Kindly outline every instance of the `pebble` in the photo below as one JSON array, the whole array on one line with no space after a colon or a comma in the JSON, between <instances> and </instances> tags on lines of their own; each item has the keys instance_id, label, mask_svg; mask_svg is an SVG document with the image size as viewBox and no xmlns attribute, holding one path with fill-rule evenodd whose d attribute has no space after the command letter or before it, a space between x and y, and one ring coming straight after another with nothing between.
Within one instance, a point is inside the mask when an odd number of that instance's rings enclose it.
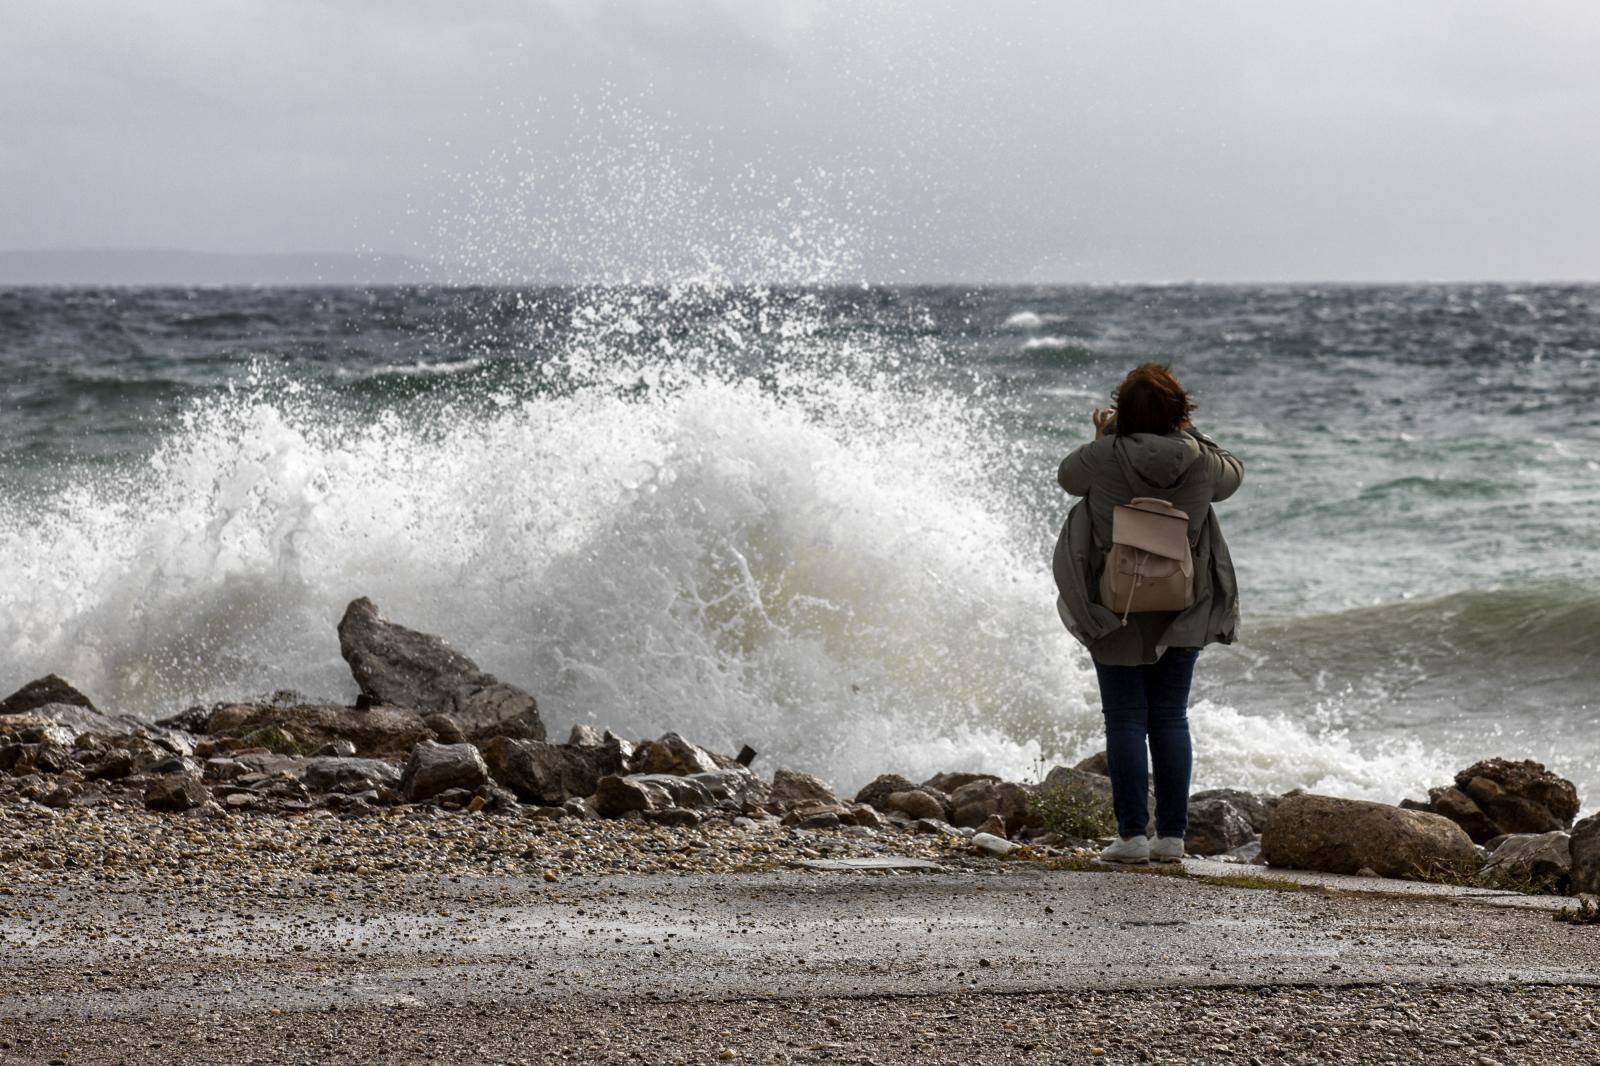
<instances>
[{"instance_id":1,"label":"pebble","mask_svg":"<svg viewBox=\"0 0 1600 1066\"><path fill-rule=\"evenodd\" d=\"M1001 837L988 833L981 832L974 835L971 840L972 846L981 852L999 857L1004 856L1016 850L1020 845Z\"/></svg>"}]
</instances>

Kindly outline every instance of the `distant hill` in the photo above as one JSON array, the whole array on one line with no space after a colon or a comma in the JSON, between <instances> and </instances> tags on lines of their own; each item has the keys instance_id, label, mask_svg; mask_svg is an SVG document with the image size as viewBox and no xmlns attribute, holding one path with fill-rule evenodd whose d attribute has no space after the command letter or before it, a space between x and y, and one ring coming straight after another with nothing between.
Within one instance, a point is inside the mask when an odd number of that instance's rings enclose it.
<instances>
[{"instance_id":1,"label":"distant hill","mask_svg":"<svg viewBox=\"0 0 1600 1066\"><path fill-rule=\"evenodd\" d=\"M271 286L376 285L418 283L440 280L438 268L423 261L399 256L338 253L276 254L228 254L177 250L87 249L61 250L0 251L0 286L35 285L254 285Z\"/></svg>"}]
</instances>

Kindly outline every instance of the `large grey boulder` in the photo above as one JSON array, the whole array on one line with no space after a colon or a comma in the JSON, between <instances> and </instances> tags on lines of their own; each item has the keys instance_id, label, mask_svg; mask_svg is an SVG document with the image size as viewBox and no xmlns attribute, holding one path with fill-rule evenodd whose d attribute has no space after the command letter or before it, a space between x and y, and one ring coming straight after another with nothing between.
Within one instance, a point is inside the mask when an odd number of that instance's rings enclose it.
<instances>
[{"instance_id":1,"label":"large grey boulder","mask_svg":"<svg viewBox=\"0 0 1600 1066\"><path fill-rule=\"evenodd\" d=\"M1230 798L1214 795L1190 799L1187 830L1185 836L1185 849L1188 854L1205 856L1224 854L1255 840L1256 833L1247 815Z\"/></svg>"},{"instance_id":2,"label":"large grey boulder","mask_svg":"<svg viewBox=\"0 0 1600 1066\"><path fill-rule=\"evenodd\" d=\"M357 709L336 705L224 704L213 710L207 727L212 736L243 738L269 728L285 729L304 750L317 750L325 745L342 740L350 741L359 755L367 757L401 757L407 755L418 742L433 738L433 733L414 710L380 705Z\"/></svg>"},{"instance_id":3,"label":"large grey boulder","mask_svg":"<svg viewBox=\"0 0 1600 1066\"><path fill-rule=\"evenodd\" d=\"M1557 892L1565 891L1569 882L1572 864L1569 833L1557 830L1541 834L1518 834L1507 837L1493 853L1479 875L1487 883L1523 889L1538 889Z\"/></svg>"},{"instance_id":4,"label":"large grey boulder","mask_svg":"<svg viewBox=\"0 0 1600 1066\"><path fill-rule=\"evenodd\" d=\"M341 651L367 703L401 706L423 714L448 714L470 740L483 740L499 735L544 741L545 728L532 695L481 670L474 661L449 646L444 640L385 620L371 601L363 597L350 603L338 627Z\"/></svg>"},{"instance_id":5,"label":"large grey boulder","mask_svg":"<svg viewBox=\"0 0 1600 1066\"><path fill-rule=\"evenodd\" d=\"M1448 818L1461 826L1475 843L1483 844L1504 833L1467 793L1454 786L1439 786L1429 790L1429 800L1423 808Z\"/></svg>"},{"instance_id":6,"label":"large grey boulder","mask_svg":"<svg viewBox=\"0 0 1600 1066\"><path fill-rule=\"evenodd\" d=\"M941 772L923 782L922 787L929 788L941 793L952 794L965 785L984 780L995 782L1001 780L997 775L973 772Z\"/></svg>"},{"instance_id":7,"label":"large grey boulder","mask_svg":"<svg viewBox=\"0 0 1600 1066\"><path fill-rule=\"evenodd\" d=\"M747 767L736 765L689 776L687 779L706 791L712 798L718 808L729 812L740 811L751 805L775 805L774 788Z\"/></svg>"},{"instance_id":8,"label":"large grey boulder","mask_svg":"<svg viewBox=\"0 0 1600 1066\"><path fill-rule=\"evenodd\" d=\"M450 790L457 789L473 792L489 781L488 769L478 749L470 744L442 745L427 739L414 747L403 772L400 789L406 800L413 802L426 800Z\"/></svg>"},{"instance_id":9,"label":"large grey boulder","mask_svg":"<svg viewBox=\"0 0 1600 1066\"><path fill-rule=\"evenodd\" d=\"M632 769L637 773L685 776L720 769L722 764L711 752L687 740L675 732L670 732L656 740L644 742L637 747L631 762Z\"/></svg>"},{"instance_id":10,"label":"large grey boulder","mask_svg":"<svg viewBox=\"0 0 1600 1066\"><path fill-rule=\"evenodd\" d=\"M1570 886L1574 893L1600 894L1600 814L1594 814L1577 823L1571 831L1569 844L1571 861Z\"/></svg>"},{"instance_id":11,"label":"large grey boulder","mask_svg":"<svg viewBox=\"0 0 1600 1066\"><path fill-rule=\"evenodd\" d=\"M698 811L717 810L737 813L746 805L764 803L770 798L770 787L745 767L736 766L690 775L664 774L607 775L598 782L592 804L601 817L616 818L635 811L650 814L676 808Z\"/></svg>"},{"instance_id":12,"label":"large grey boulder","mask_svg":"<svg viewBox=\"0 0 1600 1066\"><path fill-rule=\"evenodd\" d=\"M1030 817L1029 793L1021 785L990 778L977 778L957 788L950 794L951 823L958 827L975 828L996 815L1003 819L1009 830L1014 832L1038 819Z\"/></svg>"},{"instance_id":13,"label":"large grey boulder","mask_svg":"<svg viewBox=\"0 0 1600 1066\"><path fill-rule=\"evenodd\" d=\"M625 776L613 774L601 779L592 800L595 810L604 818L616 818L632 812L649 813L674 808L698 810L715 806L715 800L706 788L686 775L660 774L631 774Z\"/></svg>"},{"instance_id":14,"label":"large grey boulder","mask_svg":"<svg viewBox=\"0 0 1600 1066\"><path fill-rule=\"evenodd\" d=\"M899 774L887 773L880 775L859 790L853 800L858 804L868 804L880 810L887 810L886 802L893 793L911 791L917 787L913 782Z\"/></svg>"},{"instance_id":15,"label":"large grey boulder","mask_svg":"<svg viewBox=\"0 0 1600 1066\"><path fill-rule=\"evenodd\" d=\"M147 786L144 796L145 806L152 811L169 812L182 812L200 807L210 799L210 794L199 778L189 772L177 772L158 777Z\"/></svg>"},{"instance_id":16,"label":"large grey boulder","mask_svg":"<svg viewBox=\"0 0 1600 1066\"><path fill-rule=\"evenodd\" d=\"M848 815L849 808L839 803L805 802L790 808L782 818L781 824L792 828L809 829L828 829L837 828L844 824L844 817Z\"/></svg>"},{"instance_id":17,"label":"large grey boulder","mask_svg":"<svg viewBox=\"0 0 1600 1066\"><path fill-rule=\"evenodd\" d=\"M57 743L70 744L79 736L88 733L104 735L143 734L148 732L144 724L127 716L111 716L77 704L49 703L0 717L0 737L34 735L40 740L47 739Z\"/></svg>"},{"instance_id":18,"label":"large grey boulder","mask_svg":"<svg viewBox=\"0 0 1600 1066\"><path fill-rule=\"evenodd\" d=\"M1430 812L1413 811L1373 802L1301 793L1282 797L1262 835L1262 858L1272 866L1353 874L1367 868L1381 876L1427 880L1475 872L1479 862L1472 840L1453 821Z\"/></svg>"},{"instance_id":19,"label":"large grey boulder","mask_svg":"<svg viewBox=\"0 0 1600 1066\"><path fill-rule=\"evenodd\" d=\"M601 818L615 819L634 812L642 813L670 806L672 802L670 795L662 789L631 776L609 775L599 782L590 803Z\"/></svg>"},{"instance_id":20,"label":"large grey boulder","mask_svg":"<svg viewBox=\"0 0 1600 1066\"><path fill-rule=\"evenodd\" d=\"M1231 788L1216 788L1193 793L1190 797L1191 813L1196 803L1219 799L1227 802L1244 816L1255 833L1263 831L1279 801L1279 796Z\"/></svg>"},{"instance_id":21,"label":"large grey boulder","mask_svg":"<svg viewBox=\"0 0 1600 1066\"><path fill-rule=\"evenodd\" d=\"M1495 758L1476 763L1456 775L1455 783L1497 827L1499 832L1516 834L1541 833L1570 828L1579 809L1578 795L1573 783L1549 771L1540 763L1530 760L1513 761Z\"/></svg>"},{"instance_id":22,"label":"large grey boulder","mask_svg":"<svg viewBox=\"0 0 1600 1066\"><path fill-rule=\"evenodd\" d=\"M838 799L821 779L811 774L784 768L776 770L771 788L770 797L775 805L785 808L797 807L807 803L838 804Z\"/></svg>"},{"instance_id":23,"label":"large grey boulder","mask_svg":"<svg viewBox=\"0 0 1600 1066\"><path fill-rule=\"evenodd\" d=\"M930 819L944 820L946 813L946 805L931 789L912 787L907 790L891 793L875 805L881 810L900 813L913 820Z\"/></svg>"},{"instance_id":24,"label":"large grey boulder","mask_svg":"<svg viewBox=\"0 0 1600 1066\"><path fill-rule=\"evenodd\" d=\"M481 745L481 751L495 781L512 791L520 801L557 806L570 797L584 797L593 794L601 777L624 772L624 767L617 749L601 745L557 745L535 740L502 737L491 738Z\"/></svg>"},{"instance_id":25,"label":"large grey boulder","mask_svg":"<svg viewBox=\"0 0 1600 1066\"><path fill-rule=\"evenodd\" d=\"M465 735L472 740L484 740L496 736L507 736L540 741L546 739L546 730L538 711L536 699L524 690L504 682L496 682L480 689L460 694L450 715L459 725Z\"/></svg>"},{"instance_id":26,"label":"large grey boulder","mask_svg":"<svg viewBox=\"0 0 1600 1066\"><path fill-rule=\"evenodd\" d=\"M29 682L0 702L0 716L23 713L52 704L62 704L80 707L92 711L97 710L91 700L69 682L55 674L49 674L42 678Z\"/></svg>"},{"instance_id":27,"label":"large grey boulder","mask_svg":"<svg viewBox=\"0 0 1600 1066\"><path fill-rule=\"evenodd\" d=\"M320 756L309 759L302 768L301 779L307 788L319 792L359 792L382 786L394 788L401 780L401 771L389 762L377 759L336 756Z\"/></svg>"}]
</instances>

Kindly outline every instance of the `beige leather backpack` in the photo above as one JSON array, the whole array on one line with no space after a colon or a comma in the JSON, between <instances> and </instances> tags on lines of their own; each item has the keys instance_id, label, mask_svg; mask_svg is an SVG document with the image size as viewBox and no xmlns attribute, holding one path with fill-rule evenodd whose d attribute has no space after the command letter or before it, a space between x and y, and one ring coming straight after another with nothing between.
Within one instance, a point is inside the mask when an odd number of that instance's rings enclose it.
<instances>
[{"instance_id":1,"label":"beige leather backpack","mask_svg":"<svg viewBox=\"0 0 1600 1066\"><path fill-rule=\"evenodd\" d=\"M1112 543L1100 582L1100 602L1122 616L1124 624L1130 612L1182 611L1194 603L1194 562L1188 535L1189 516L1166 501L1140 496L1113 509Z\"/></svg>"}]
</instances>

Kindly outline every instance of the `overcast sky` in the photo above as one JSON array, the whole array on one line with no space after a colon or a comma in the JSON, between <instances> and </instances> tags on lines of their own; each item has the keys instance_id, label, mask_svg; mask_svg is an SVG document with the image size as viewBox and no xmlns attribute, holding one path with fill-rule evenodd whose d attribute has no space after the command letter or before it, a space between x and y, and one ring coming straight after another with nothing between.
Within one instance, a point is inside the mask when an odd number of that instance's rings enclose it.
<instances>
[{"instance_id":1,"label":"overcast sky","mask_svg":"<svg viewBox=\"0 0 1600 1066\"><path fill-rule=\"evenodd\" d=\"M1600 3L1456 0L1069 3L692 0L476 2L252 0L5 0L0 5L0 248L189 248L216 252L381 251L441 260L459 280L498 280L528 271L627 280L721 273L737 277L964 281L1600 279Z\"/></svg>"}]
</instances>

